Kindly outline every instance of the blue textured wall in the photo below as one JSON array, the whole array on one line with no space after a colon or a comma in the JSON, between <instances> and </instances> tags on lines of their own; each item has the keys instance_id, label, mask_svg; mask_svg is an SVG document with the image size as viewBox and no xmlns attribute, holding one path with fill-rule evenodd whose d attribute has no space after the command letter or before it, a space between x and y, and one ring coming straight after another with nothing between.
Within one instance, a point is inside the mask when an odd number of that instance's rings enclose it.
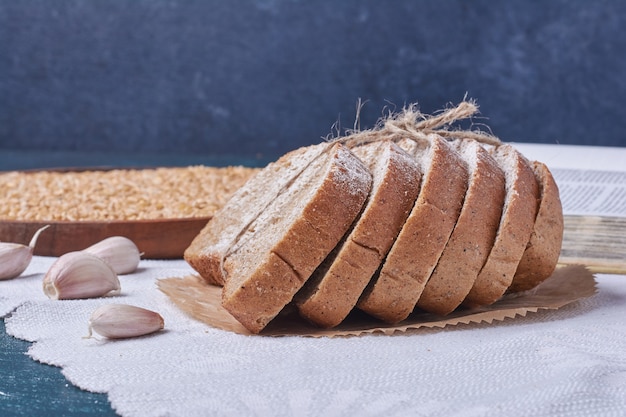
<instances>
[{"instance_id":1,"label":"blue textured wall","mask_svg":"<svg viewBox=\"0 0 626 417\"><path fill-rule=\"evenodd\" d=\"M246 1L240 0L0 0L0 149L157 151L277 155L295 147L319 141L338 119L345 128L352 127L358 97L366 101L361 126L370 127L386 107L418 101L423 112L432 112L467 95L478 100L485 121L502 140L556 143L577 143L626 146L626 115L621 104L626 103L626 1L476 1L280 0Z\"/></svg>"}]
</instances>

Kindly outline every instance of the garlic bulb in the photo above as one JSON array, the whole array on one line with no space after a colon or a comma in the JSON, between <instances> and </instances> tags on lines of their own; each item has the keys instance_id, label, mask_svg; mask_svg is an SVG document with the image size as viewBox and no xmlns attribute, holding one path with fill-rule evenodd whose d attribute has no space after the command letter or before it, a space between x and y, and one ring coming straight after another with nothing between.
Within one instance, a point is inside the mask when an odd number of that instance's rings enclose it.
<instances>
[{"instance_id":1,"label":"garlic bulb","mask_svg":"<svg viewBox=\"0 0 626 417\"><path fill-rule=\"evenodd\" d=\"M105 239L83 250L97 256L107 262L113 268L116 273L121 275L131 273L136 270L141 258L141 254L133 241L123 236L114 236Z\"/></svg>"},{"instance_id":2,"label":"garlic bulb","mask_svg":"<svg viewBox=\"0 0 626 417\"><path fill-rule=\"evenodd\" d=\"M48 224L36 231L28 246L20 244L0 242L0 280L15 278L22 274L26 269L32 259L35 246L40 233L50 226Z\"/></svg>"},{"instance_id":3,"label":"garlic bulb","mask_svg":"<svg viewBox=\"0 0 626 417\"><path fill-rule=\"evenodd\" d=\"M44 277L43 286L44 293L51 299L77 299L97 297L120 292L120 284L117 274L107 263L98 257L89 253L79 251L77 252L70 252L58 258L52 265Z\"/></svg>"},{"instance_id":4,"label":"garlic bulb","mask_svg":"<svg viewBox=\"0 0 626 417\"><path fill-rule=\"evenodd\" d=\"M164 319L157 313L147 309L130 305L118 304L108 304L97 308L92 314L89 320L89 334L85 337L89 339L92 335L92 331L110 339L119 338L125 338L141 336L158 331L164 328Z\"/></svg>"}]
</instances>

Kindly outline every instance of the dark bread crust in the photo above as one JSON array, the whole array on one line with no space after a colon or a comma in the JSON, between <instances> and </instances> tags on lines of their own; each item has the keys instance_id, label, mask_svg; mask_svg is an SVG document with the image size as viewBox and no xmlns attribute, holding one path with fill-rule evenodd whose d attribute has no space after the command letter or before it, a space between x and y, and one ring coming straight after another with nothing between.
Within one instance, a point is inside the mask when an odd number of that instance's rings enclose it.
<instances>
[{"instance_id":1,"label":"dark bread crust","mask_svg":"<svg viewBox=\"0 0 626 417\"><path fill-rule=\"evenodd\" d=\"M416 161L393 142L386 141L367 144L352 150L363 161L373 175L373 188L362 212L347 236L315 272L295 299L300 315L318 326L327 328L335 326L342 322L356 304L363 290L380 265L405 221L414 203L420 188L421 173Z\"/></svg>"},{"instance_id":2,"label":"dark bread crust","mask_svg":"<svg viewBox=\"0 0 626 417\"><path fill-rule=\"evenodd\" d=\"M532 289L549 277L555 271L561 249L564 228L562 207L558 187L550 171L546 165L535 160L532 165L540 190L541 200L531 236L518 267L508 292L518 292Z\"/></svg>"},{"instance_id":3,"label":"dark bread crust","mask_svg":"<svg viewBox=\"0 0 626 417\"><path fill-rule=\"evenodd\" d=\"M490 150L490 152L504 173L506 181L506 194L503 212L496 238L494 245L471 290L463 304L468 307L474 307L491 304L501 298L512 283L513 277L522 257L532 232L537 212L537 202L539 198L539 188L530 164L512 145L506 144Z\"/></svg>"},{"instance_id":4,"label":"dark bread crust","mask_svg":"<svg viewBox=\"0 0 626 417\"><path fill-rule=\"evenodd\" d=\"M316 145L297 149L284 155L275 162L271 163L252 177L236 192L222 209L214 216L194 239L184 253L184 258L209 284L223 285L225 280L223 273L223 261L230 249L245 232L250 223L254 221L265 208L273 202L304 169L331 146L328 142Z\"/></svg>"},{"instance_id":5,"label":"dark bread crust","mask_svg":"<svg viewBox=\"0 0 626 417\"><path fill-rule=\"evenodd\" d=\"M459 215L467 187L468 174L466 165L445 140L438 137L432 137L430 145L427 149L418 149L417 158L422 161L423 167L422 188L411 212L386 258L379 273L374 277L359 300L357 307L365 312L386 322L394 323L405 319L412 311L447 242Z\"/></svg>"},{"instance_id":6,"label":"dark bread crust","mask_svg":"<svg viewBox=\"0 0 626 417\"><path fill-rule=\"evenodd\" d=\"M451 142L431 134L426 141L378 142L356 146L355 153L368 147L385 149L390 153L388 161L369 161L365 166L344 146L336 142L297 149L262 170L239 190L197 237L185 253L185 259L210 283L224 285L222 305L251 332L258 333L288 304L294 300L303 317L322 327L333 327L340 323L355 306L373 316L390 323L402 321L416 308L442 315L450 313L462 303L468 307L492 304L505 293L529 290L551 275L557 264L563 233L563 217L558 188L547 167L539 162L531 164L509 145L500 145L492 151L493 157L480 145L470 140ZM385 179L373 189L367 205L363 208L372 182L371 173L381 176L376 167L386 165ZM392 155L408 165L400 172L392 162ZM396 148L398 144L412 157Z\"/></svg>"},{"instance_id":7,"label":"dark bread crust","mask_svg":"<svg viewBox=\"0 0 626 417\"><path fill-rule=\"evenodd\" d=\"M461 304L470 291L494 243L501 216L505 193L505 179L502 171L488 153L479 143L472 140L465 140L455 143L470 167L470 176L468 188L460 215L444 250L417 303L417 308L440 315L449 314Z\"/></svg>"},{"instance_id":8,"label":"dark bread crust","mask_svg":"<svg viewBox=\"0 0 626 417\"><path fill-rule=\"evenodd\" d=\"M359 213L368 195L371 184L371 175L359 160L344 146L337 144L306 168L290 186L288 190L277 197L256 220L233 248L223 264L227 275L222 295L222 305L227 310L251 332L258 333L287 305L317 267L338 243Z\"/></svg>"}]
</instances>

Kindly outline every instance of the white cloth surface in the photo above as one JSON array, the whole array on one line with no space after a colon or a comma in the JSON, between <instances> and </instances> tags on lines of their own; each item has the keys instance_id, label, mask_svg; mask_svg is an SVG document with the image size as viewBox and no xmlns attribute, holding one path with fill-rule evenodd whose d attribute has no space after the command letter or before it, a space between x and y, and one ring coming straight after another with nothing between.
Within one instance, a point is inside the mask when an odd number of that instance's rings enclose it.
<instances>
[{"instance_id":1,"label":"white cloth surface","mask_svg":"<svg viewBox=\"0 0 626 417\"><path fill-rule=\"evenodd\" d=\"M28 354L38 361L58 366L69 381L86 390L107 393L114 409L123 416L362 416L593 416L626 416L626 276L597 275L599 294L556 311L542 312L496 324L467 325L441 330L427 330L392 336L371 335L348 338L325 338L244 336L213 329L186 316L155 286L158 278L186 275L193 272L184 261L142 261L136 274L121 276L122 294L100 299L56 301L46 299L41 287L43 275L55 258L35 257L22 278L0 282L0 314L5 315L8 334L33 342ZM132 304L158 311L165 318L165 330L149 336L125 340L85 339L88 317L97 306L111 302Z\"/></svg>"}]
</instances>

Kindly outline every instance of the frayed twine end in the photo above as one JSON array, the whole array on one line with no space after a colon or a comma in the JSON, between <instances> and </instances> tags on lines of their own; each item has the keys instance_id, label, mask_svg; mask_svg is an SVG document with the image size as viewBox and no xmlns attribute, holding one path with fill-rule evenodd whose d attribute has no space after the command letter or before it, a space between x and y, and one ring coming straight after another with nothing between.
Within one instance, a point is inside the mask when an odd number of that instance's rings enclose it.
<instances>
[{"instance_id":1,"label":"frayed twine end","mask_svg":"<svg viewBox=\"0 0 626 417\"><path fill-rule=\"evenodd\" d=\"M357 114L353 129L347 131L344 136L325 138L329 141L340 142L350 147L357 146L374 141L387 140L398 141L402 139L410 139L416 142L422 142L429 141L428 136L434 134L449 140L464 139L472 139L484 144L496 146L502 144L498 138L490 133L478 130L466 130L450 128L455 123L470 118L478 113L478 106L474 100L465 99L456 106L442 110L434 115L427 115L422 113L416 104L405 106L400 112L392 113L380 119L374 128L360 131L360 112L363 106L360 99L357 104Z\"/></svg>"}]
</instances>

